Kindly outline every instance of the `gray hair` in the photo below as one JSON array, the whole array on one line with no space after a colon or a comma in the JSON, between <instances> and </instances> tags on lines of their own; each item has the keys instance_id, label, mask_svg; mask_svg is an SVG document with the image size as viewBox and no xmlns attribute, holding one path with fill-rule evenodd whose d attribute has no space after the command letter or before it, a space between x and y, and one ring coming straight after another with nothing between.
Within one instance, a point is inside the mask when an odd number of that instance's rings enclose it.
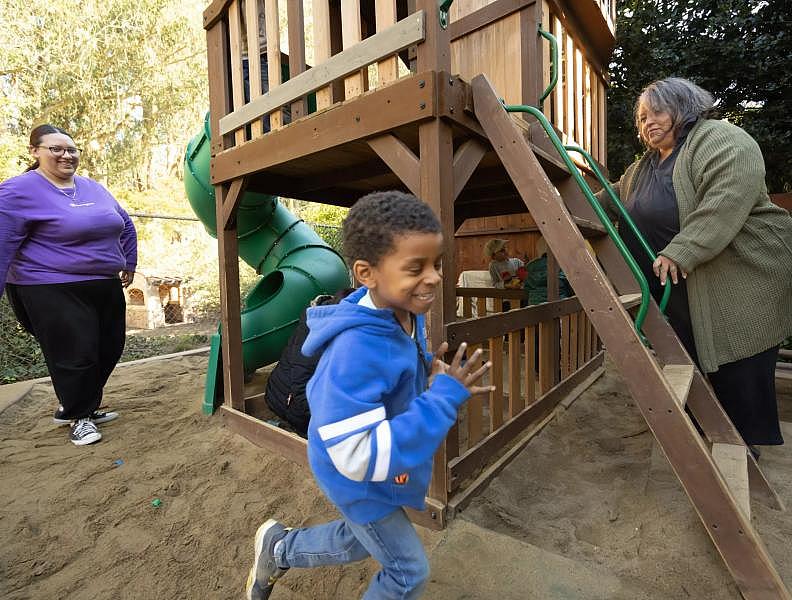
<instances>
[{"instance_id":1,"label":"gray hair","mask_svg":"<svg viewBox=\"0 0 792 600\"><path fill-rule=\"evenodd\" d=\"M634 106L634 121L640 137L639 108L643 102L654 112L665 112L670 115L675 136L684 124L708 117L714 108L714 99L712 94L689 80L677 77L669 77L651 83L643 89Z\"/></svg>"}]
</instances>

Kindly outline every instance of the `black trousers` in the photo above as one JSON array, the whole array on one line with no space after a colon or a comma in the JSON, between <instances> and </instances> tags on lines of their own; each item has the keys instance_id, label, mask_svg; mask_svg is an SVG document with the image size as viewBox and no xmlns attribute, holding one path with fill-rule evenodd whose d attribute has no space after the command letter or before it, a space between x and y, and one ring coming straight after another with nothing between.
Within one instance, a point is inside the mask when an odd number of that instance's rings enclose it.
<instances>
[{"instance_id":1,"label":"black trousers","mask_svg":"<svg viewBox=\"0 0 792 600\"><path fill-rule=\"evenodd\" d=\"M63 409L65 418L76 419L90 416L101 404L103 387L120 358L125 342L125 301L120 281L114 278L58 284L26 285L7 284L6 289L10 303L20 324L35 337L41 348L58 398Z\"/></svg>"}]
</instances>

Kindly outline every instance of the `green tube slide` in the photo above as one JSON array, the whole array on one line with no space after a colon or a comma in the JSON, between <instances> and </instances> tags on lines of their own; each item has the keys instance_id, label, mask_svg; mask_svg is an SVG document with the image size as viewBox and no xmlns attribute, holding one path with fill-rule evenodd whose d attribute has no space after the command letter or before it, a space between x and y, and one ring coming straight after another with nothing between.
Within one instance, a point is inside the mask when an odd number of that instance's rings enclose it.
<instances>
[{"instance_id":1,"label":"green tube slide","mask_svg":"<svg viewBox=\"0 0 792 600\"><path fill-rule=\"evenodd\" d=\"M241 198L237 218L239 256L262 276L246 297L241 314L243 366L246 373L277 361L297 323L301 312L318 294L331 294L350 285L347 267L339 254L320 238L318 234L279 203L276 197L247 191ZM217 235L214 188L210 183L210 142L209 117L207 113L203 130L190 141L186 149L184 175L186 192L190 206L213 238ZM215 410L218 392L223 389L220 379L220 333L213 335L203 409L203 413L210 414Z\"/></svg>"}]
</instances>

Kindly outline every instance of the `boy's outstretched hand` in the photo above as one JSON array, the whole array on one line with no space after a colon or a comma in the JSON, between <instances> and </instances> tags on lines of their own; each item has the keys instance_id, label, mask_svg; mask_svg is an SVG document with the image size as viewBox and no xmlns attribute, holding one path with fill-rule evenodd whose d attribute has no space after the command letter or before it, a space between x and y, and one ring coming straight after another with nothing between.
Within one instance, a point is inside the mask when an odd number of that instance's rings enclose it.
<instances>
[{"instance_id":1,"label":"boy's outstretched hand","mask_svg":"<svg viewBox=\"0 0 792 600\"><path fill-rule=\"evenodd\" d=\"M474 386L490 368L492 363L488 361L475 370L483 351L478 349L462 364L467 344L463 342L459 347L450 365L441 360L439 356L444 356L448 349L448 342L443 342L433 355L431 379L438 374L445 374L458 380L468 391L472 395L493 391L495 386Z\"/></svg>"}]
</instances>

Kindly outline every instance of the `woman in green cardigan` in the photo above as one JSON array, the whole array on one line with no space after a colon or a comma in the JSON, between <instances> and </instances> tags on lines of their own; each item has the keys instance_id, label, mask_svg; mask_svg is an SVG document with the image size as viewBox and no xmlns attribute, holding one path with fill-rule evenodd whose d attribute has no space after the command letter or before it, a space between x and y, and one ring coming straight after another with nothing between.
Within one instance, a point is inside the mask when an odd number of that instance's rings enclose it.
<instances>
[{"instance_id":1,"label":"woman in green cardigan","mask_svg":"<svg viewBox=\"0 0 792 600\"><path fill-rule=\"evenodd\" d=\"M742 129L725 121L711 118L714 102L711 94L684 78L667 78L648 85L635 104L635 125L648 151L628 168L614 188L633 219L659 257L652 265L627 227L620 228L621 235L646 274L656 300L660 298L666 278L670 277L674 285L666 315L688 352L709 379L722 406L756 455L755 445L783 444L778 420L774 374L780 342L792 334L792 218L788 212L770 202L766 189L764 161L758 144Z\"/></svg>"}]
</instances>

